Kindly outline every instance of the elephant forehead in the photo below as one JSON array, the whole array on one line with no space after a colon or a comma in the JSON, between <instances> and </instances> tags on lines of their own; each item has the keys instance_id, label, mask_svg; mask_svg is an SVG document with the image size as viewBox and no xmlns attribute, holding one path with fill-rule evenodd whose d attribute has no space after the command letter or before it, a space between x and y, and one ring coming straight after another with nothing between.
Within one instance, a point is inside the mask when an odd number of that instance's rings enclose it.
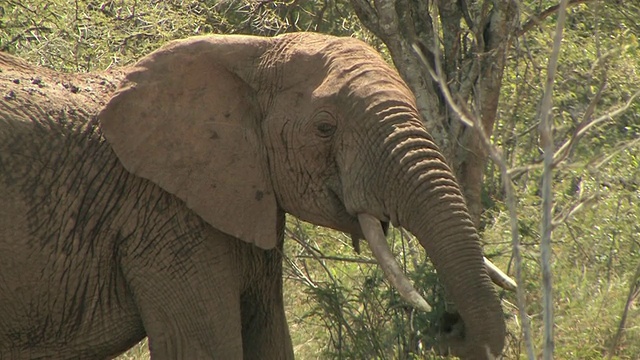
<instances>
[{"instance_id":1,"label":"elephant forehead","mask_svg":"<svg viewBox=\"0 0 640 360\"><path fill-rule=\"evenodd\" d=\"M295 33L281 36L271 49L265 52L260 61L260 67L267 73L274 74L282 80L280 91L298 83L309 83L313 79L322 78L324 87L337 89L349 85L356 87L362 86L376 80L388 79L387 85L408 89L395 70L387 64L375 50L365 43L357 39L337 37L311 33Z\"/></svg>"},{"instance_id":2,"label":"elephant forehead","mask_svg":"<svg viewBox=\"0 0 640 360\"><path fill-rule=\"evenodd\" d=\"M400 101L405 101L411 103L415 101L413 94L408 87L400 77L396 71L379 58L364 58L359 61L355 61L349 58L345 60L337 58L328 64L328 75L322 85L314 93L318 95L322 94L327 95L334 93L345 98L358 99L367 99L367 101L375 101L375 97L380 96L384 99L394 99Z\"/></svg>"},{"instance_id":3,"label":"elephant forehead","mask_svg":"<svg viewBox=\"0 0 640 360\"><path fill-rule=\"evenodd\" d=\"M415 96L401 80L396 79L390 71L380 71L365 64L342 71L340 75L326 77L322 84L314 89L312 95L314 99L325 99L336 104L342 109L350 109L360 114L371 114L371 109L377 115L379 105L388 105L390 101L408 108L412 111L416 111Z\"/></svg>"}]
</instances>

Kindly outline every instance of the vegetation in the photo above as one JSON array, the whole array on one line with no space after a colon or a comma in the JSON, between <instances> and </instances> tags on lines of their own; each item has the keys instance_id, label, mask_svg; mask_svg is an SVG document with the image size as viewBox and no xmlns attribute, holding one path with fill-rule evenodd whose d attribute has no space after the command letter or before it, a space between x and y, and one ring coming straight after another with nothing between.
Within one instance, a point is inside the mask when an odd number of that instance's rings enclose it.
<instances>
[{"instance_id":1,"label":"vegetation","mask_svg":"<svg viewBox=\"0 0 640 360\"><path fill-rule=\"evenodd\" d=\"M459 16L456 22L436 15L446 13L428 1L402 2L387 16L401 16L401 39L392 38L377 27L387 8L366 14L374 6L368 1L326 0L322 1L178 0L73 0L5 0L0 6L0 50L14 53L33 63L64 71L94 71L128 64L171 39L206 33L248 33L265 35L308 30L363 38L401 68L400 56L416 56L396 50L399 41L411 42L411 27L424 50L433 52L433 33L441 37L442 59L457 66L446 68L447 81L458 102L476 117L492 116L487 132L509 170L507 180L497 161L478 162L485 177L477 199L483 210L478 220L488 258L513 275L511 220L516 220L527 319L531 322L532 345L536 358L542 354L543 338L541 263L540 255L543 154L539 130L541 107L558 15L555 0L517 0L518 8L509 8L507 31L493 49L479 47L486 34L477 25L490 18L492 8L481 1L469 2L469 10L448 9ZM571 0L553 88L552 129L554 156L551 260L556 358L565 359L640 358L640 159L640 51L638 46L640 7L636 1ZM437 316L445 307L435 272L415 241L400 229L391 230L390 240L413 282L437 308L434 314L416 313L403 304L396 292L390 289L365 245L360 256L351 251L351 240L345 235L289 218L287 234L286 300L296 355L303 359L329 358L436 359L433 349ZM493 76L500 75L495 112L482 107L476 81L465 91L462 83L464 68L483 56L505 61ZM503 303L510 330L506 358L527 358L527 346L515 294L503 293ZM458 116L442 98L429 114L441 123L463 128ZM441 96L426 67L417 74L400 68L402 76L418 76L433 82L432 91L421 96ZM470 131L463 140L458 132L445 131L439 141L444 148L453 140L468 145ZM503 182L513 185L517 219L511 214ZM146 357L143 344L121 358L141 359ZM463 153L448 149L453 166L462 163ZM490 153L479 142L473 146L486 157ZM448 36L452 23L457 35L453 41ZM417 57L410 64L422 66ZM417 8L402 8L410 2Z\"/></svg>"}]
</instances>

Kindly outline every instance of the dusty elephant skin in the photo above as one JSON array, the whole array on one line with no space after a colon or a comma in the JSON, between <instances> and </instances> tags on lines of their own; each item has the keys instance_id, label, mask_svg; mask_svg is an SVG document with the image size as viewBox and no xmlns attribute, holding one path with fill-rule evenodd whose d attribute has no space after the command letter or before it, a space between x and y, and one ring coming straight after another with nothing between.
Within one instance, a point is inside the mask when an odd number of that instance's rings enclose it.
<instances>
[{"instance_id":1,"label":"dusty elephant skin","mask_svg":"<svg viewBox=\"0 0 640 360\"><path fill-rule=\"evenodd\" d=\"M373 50L358 40L303 33L270 38L243 36L206 36L173 42L142 59L136 66L117 73L66 76L30 66L10 56L0 55L0 358L110 358L148 336L153 359L281 359L294 358L282 303L282 246L284 213L361 237L366 233L372 246L387 221L414 232L439 272L464 324L464 331L443 336L451 351L464 359L488 359L500 354L504 345L505 327L501 305L484 266L480 244L456 181L420 120L412 94L398 76Z\"/></svg>"}]
</instances>

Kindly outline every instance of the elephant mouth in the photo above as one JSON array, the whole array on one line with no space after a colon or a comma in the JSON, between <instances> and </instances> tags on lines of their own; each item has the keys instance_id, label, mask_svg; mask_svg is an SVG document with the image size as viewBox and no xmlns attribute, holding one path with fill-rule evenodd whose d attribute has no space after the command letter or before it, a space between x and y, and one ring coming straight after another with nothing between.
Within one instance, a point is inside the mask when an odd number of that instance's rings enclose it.
<instances>
[{"instance_id":1,"label":"elephant mouth","mask_svg":"<svg viewBox=\"0 0 640 360\"><path fill-rule=\"evenodd\" d=\"M351 214L347 209L342 196L341 192L334 190L327 186L327 192L329 195L331 206L333 210L332 213L336 215L336 221L338 225L333 227L336 230L344 232L350 235L357 252L359 253L359 247L355 246L357 241L366 239L365 237L358 219L357 214ZM390 224L389 220L381 220L379 219L385 236L387 236Z\"/></svg>"},{"instance_id":2,"label":"elephant mouth","mask_svg":"<svg viewBox=\"0 0 640 360\"><path fill-rule=\"evenodd\" d=\"M327 191L331 208L330 212L333 216L332 222L335 222L335 226L331 226L336 230L341 231L352 235L352 237L356 237L360 239L365 238L361 230L357 217L349 213L344 202L341 192L335 190L330 187L327 187Z\"/></svg>"}]
</instances>

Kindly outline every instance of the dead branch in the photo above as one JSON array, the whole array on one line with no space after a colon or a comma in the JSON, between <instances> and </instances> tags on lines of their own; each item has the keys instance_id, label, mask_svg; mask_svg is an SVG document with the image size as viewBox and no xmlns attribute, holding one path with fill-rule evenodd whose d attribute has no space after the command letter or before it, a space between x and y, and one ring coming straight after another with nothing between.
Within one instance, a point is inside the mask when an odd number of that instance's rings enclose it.
<instances>
[{"instance_id":1,"label":"dead branch","mask_svg":"<svg viewBox=\"0 0 640 360\"><path fill-rule=\"evenodd\" d=\"M525 21L523 26L517 31L516 36L521 36L535 26L540 24L542 20L546 19L546 18L555 13L559 11L561 4L549 7L538 14L531 17L526 21ZM595 0L570 0L566 6L572 6L593 1Z\"/></svg>"},{"instance_id":2,"label":"dead branch","mask_svg":"<svg viewBox=\"0 0 640 360\"><path fill-rule=\"evenodd\" d=\"M628 295L625 304L618 327L616 334L613 340L609 349L607 359L609 360L613 357L616 352L617 347L621 337L625 329L626 321L628 314L629 310L633 304L634 300L640 296L640 263L639 263L634 276L630 282Z\"/></svg>"},{"instance_id":3,"label":"dead branch","mask_svg":"<svg viewBox=\"0 0 640 360\"><path fill-rule=\"evenodd\" d=\"M356 263L365 264L376 265L379 263L375 259L361 258L342 257L338 256L319 255L315 256L305 255L297 255L296 258L307 259L319 259L324 260L337 261L351 263Z\"/></svg>"}]
</instances>

